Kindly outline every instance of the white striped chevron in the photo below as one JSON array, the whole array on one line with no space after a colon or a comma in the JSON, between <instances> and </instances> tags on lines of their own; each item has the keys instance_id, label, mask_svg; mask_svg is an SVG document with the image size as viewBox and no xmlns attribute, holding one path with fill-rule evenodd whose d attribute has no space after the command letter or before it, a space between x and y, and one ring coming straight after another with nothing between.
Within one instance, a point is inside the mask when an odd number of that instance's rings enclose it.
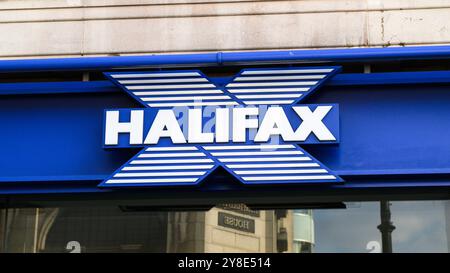
<instances>
[{"instance_id":1,"label":"white striped chevron","mask_svg":"<svg viewBox=\"0 0 450 273\"><path fill-rule=\"evenodd\" d=\"M311 92L321 83L334 72L336 68L312 68L304 69L298 68L288 69L243 69L231 82L226 85L226 89L230 94L234 95L246 105L285 105L294 104Z\"/></svg>"},{"instance_id":2,"label":"white striped chevron","mask_svg":"<svg viewBox=\"0 0 450 273\"><path fill-rule=\"evenodd\" d=\"M251 145L213 145L203 146L203 149L219 162L219 164L241 181L246 184L281 183L295 183L309 181L336 181L340 179L331 173L331 171L321 164L297 145L293 144L279 144L275 145L265 144L253 144Z\"/></svg>"},{"instance_id":3,"label":"white striped chevron","mask_svg":"<svg viewBox=\"0 0 450 273\"><path fill-rule=\"evenodd\" d=\"M336 72L336 68L285 68L283 69L244 69L224 87L217 86L200 71L180 71L128 73L109 73L108 77L146 107L161 108L170 108L178 106L200 106L257 105L279 105L294 104L316 89L326 79Z\"/></svg>"},{"instance_id":4,"label":"white striped chevron","mask_svg":"<svg viewBox=\"0 0 450 273\"><path fill-rule=\"evenodd\" d=\"M222 166L239 180L246 184L281 183L291 183L323 181L340 181L339 177L333 175L329 169L324 166L301 148L294 144L279 144L275 145L263 144L254 144L250 145L197 145L169 147L149 147L144 149L125 164L112 176L104 183L108 185L120 184L147 185L172 185L197 184L218 166Z\"/></svg>"},{"instance_id":5,"label":"white striped chevron","mask_svg":"<svg viewBox=\"0 0 450 273\"><path fill-rule=\"evenodd\" d=\"M137 185L142 184L165 184L169 185L186 184L195 184L202 180L207 174L216 167L216 162L208 157L205 153L200 150L195 146L178 146L174 147L151 147L145 148L124 165L111 177L104 183L108 185L120 184L124 185L129 184Z\"/></svg>"},{"instance_id":6,"label":"white striped chevron","mask_svg":"<svg viewBox=\"0 0 450 273\"><path fill-rule=\"evenodd\" d=\"M297 145L282 142L277 144L260 143L197 145L174 145L169 147L149 146L145 148L121 167L110 177L103 182L100 186L155 185L194 185L199 183L217 167L221 166L244 184L338 182L343 180ZM107 77L146 107L162 109L180 106L192 107L215 106L220 107L246 105L291 105L297 103L311 93L327 79L336 73L339 68L333 67L300 68L244 69L224 86L218 86L199 71L118 72L105 74Z\"/></svg>"},{"instance_id":7,"label":"white striped chevron","mask_svg":"<svg viewBox=\"0 0 450 273\"><path fill-rule=\"evenodd\" d=\"M178 106L216 106L239 105L236 101L225 92L212 83L204 74L199 71L185 71L181 72L158 72L117 74L113 73L109 75L120 86L140 102L147 107L158 108L170 108Z\"/></svg>"}]
</instances>

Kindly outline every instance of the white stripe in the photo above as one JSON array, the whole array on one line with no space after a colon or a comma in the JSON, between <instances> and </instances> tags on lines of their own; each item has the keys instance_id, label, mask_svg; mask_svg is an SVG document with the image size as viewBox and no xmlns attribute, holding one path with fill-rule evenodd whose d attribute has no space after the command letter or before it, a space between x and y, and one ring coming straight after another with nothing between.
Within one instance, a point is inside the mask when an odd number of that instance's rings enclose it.
<instances>
[{"instance_id":1,"label":"white stripe","mask_svg":"<svg viewBox=\"0 0 450 273\"><path fill-rule=\"evenodd\" d=\"M304 81L302 82L268 82L248 83L231 83L226 86L229 87L245 87L264 86L297 86L295 85L304 86L309 86L314 85L318 83L317 81Z\"/></svg>"},{"instance_id":2,"label":"white stripe","mask_svg":"<svg viewBox=\"0 0 450 273\"><path fill-rule=\"evenodd\" d=\"M164 176L200 176L205 174L206 172L204 171L200 171L202 172L161 172L133 173L118 173L113 176L115 177L145 177Z\"/></svg>"},{"instance_id":3,"label":"white stripe","mask_svg":"<svg viewBox=\"0 0 450 273\"><path fill-rule=\"evenodd\" d=\"M298 170L260 170L240 171L235 171L235 173L239 175L252 174L290 174L319 173L328 173L328 171L324 169L304 169Z\"/></svg>"},{"instance_id":4,"label":"white stripe","mask_svg":"<svg viewBox=\"0 0 450 273\"><path fill-rule=\"evenodd\" d=\"M182 151L195 150L199 150L194 146L184 146L180 147L150 147L145 150L147 151Z\"/></svg>"},{"instance_id":5,"label":"white stripe","mask_svg":"<svg viewBox=\"0 0 450 273\"><path fill-rule=\"evenodd\" d=\"M185 97L187 96L181 97L153 97L149 98L145 97L141 98L141 100L146 101L168 101L187 100L216 100L231 99L229 98L231 97L223 95L225 96L191 96Z\"/></svg>"},{"instance_id":6,"label":"white stripe","mask_svg":"<svg viewBox=\"0 0 450 273\"><path fill-rule=\"evenodd\" d=\"M223 94L223 91L215 89L213 90L193 90L173 91L141 91L133 92L134 95L138 96L142 96L161 95L182 95L195 94L193 95L200 94Z\"/></svg>"},{"instance_id":7,"label":"white stripe","mask_svg":"<svg viewBox=\"0 0 450 273\"><path fill-rule=\"evenodd\" d=\"M336 177L332 175L318 175L316 176L267 176L247 177L241 177L246 181L267 181L272 180L270 181L277 180L325 180L336 179Z\"/></svg>"},{"instance_id":8,"label":"white stripe","mask_svg":"<svg viewBox=\"0 0 450 273\"><path fill-rule=\"evenodd\" d=\"M194 182L198 180L198 178L163 178L159 179L111 179L106 182L107 184L122 183L157 183L176 182Z\"/></svg>"},{"instance_id":9,"label":"white stripe","mask_svg":"<svg viewBox=\"0 0 450 273\"><path fill-rule=\"evenodd\" d=\"M261 155L301 155L304 153L300 151L271 151L269 152L224 152L210 153L214 156L242 156Z\"/></svg>"},{"instance_id":10,"label":"white stripe","mask_svg":"<svg viewBox=\"0 0 450 273\"><path fill-rule=\"evenodd\" d=\"M182 72L178 73L149 73L129 74L113 74L110 76L117 79L122 78L137 78L156 77L176 77L199 76L201 75L197 72Z\"/></svg>"},{"instance_id":11,"label":"white stripe","mask_svg":"<svg viewBox=\"0 0 450 273\"><path fill-rule=\"evenodd\" d=\"M135 171L154 170L169 170L186 169L184 170L192 169L196 170L197 169L209 169L215 166L213 165L170 165L168 166L149 166L129 167L125 167L120 171Z\"/></svg>"},{"instance_id":12,"label":"white stripe","mask_svg":"<svg viewBox=\"0 0 450 273\"><path fill-rule=\"evenodd\" d=\"M318 79L322 79L327 75L310 75L306 76L268 76L270 77L265 76L247 77L239 77L234 79L234 81L264 81L273 80L271 81L280 80L303 80Z\"/></svg>"},{"instance_id":13,"label":"white stripe","mask_svg":"<svg viewBox=\"0 0 450 273\"><path fill-rule=\"evenodd\" d=\"M134 90L153 89L176 89L195 88L212 88L216 87L215 85L211 84L187 84L185 85L146 85L128 86L124 86L129 90Z\"/></svg>"},{"instance_id":14,"label":"white stripe","mask_svg":"<svg viewBox=\"0 0 450 273\"><path fill-rule=\"evenodd\" d=\"M261 101L255 100L257 101L245 101L243 102L247 105L263 105L268 104L272 105L281 104L290 104L295 100L275 100Z\"/></svg>"},{"instance_id":15,"label":"white stripe","mask_svg":"<svg viewBox=\"0 0 450 273\"><path fill-rule=\"evenodd\" d=\"M177 163L210 163L214 161L210 159L178 159L176 160L134 160L129 163L132 164L158 164Z\"/></svg>"},{"instance_id":16,"label":"white stripe","mask_svg":"<svg viewBox=\"0 0 450 273\"><path fill-rule=\"evenodd\" d=\"M300 73L298 74L307 73L328 73L333 71L335 69L287 69L285 70L248 70L243 72L242 75L255 75L262 74L260 75L271 74L289 74Z\"/></svg>"},{"instance_id":17,"label":"white stripe","mask_svg":"<svg viewBox=\"0 0 450 273\"><path fill-rule=\"evenodd\" d=\"M224 101L222 102L194 102L174 103L148 103L149 106L154 107L166 107L185 106L199 106L218 105L236 105L239 103L232 101Z\"/></svg>"},{"instance_id":18,"label":"white stripe","mask_svg":"<svg viewBox=\"0 0 450 273\"><path fill-rule=\"evenodd\" d=\"M231 93L279 93L298 92L305 92L309 90L311 88L268 88L248 89L240 89L236 88L238 89L226 89Z\"/></svg>"},{"instance_id":19,"label":"white stripe","mask_svg":"<svg viewBox=\"0 0 450 273\"><path fill-rule=\"evenodd\" d=\"M237 145L233 146L233 145L228 146L223 145L223 146L204 146L202 147L206 150L231 150L250 149L262 149L260 150L267 149L287 148L293 148L296 146L287 144L288 145Z\"/></svg>"},{"instance_id":20,"label":"white stripe","mask_svg":"<svg viewBox=\"0 0 450 273\"><path fill-rule=\"evenodd\" d=\"M175 79L163 79L153 80L155 79L147 80L122 80L118 81L119 83L124 84L145 84L164 83L183 83L202 82L207 82L209 81L204 78L179 78Z\"/></svg>"},{"instance_id":21,"label":"white stripe","mask_svg":"<svg viewBox=\"0 0 450 273\"><path fill-rule=\"evenodd\" d=\"M281 157L277 158L271 157L266 157L262 158L220 158L219 160L222 162L267 162L286 161L310 161L311 159L307 157Z\"/></svg>"},{"instance_id":22,"label":"white stripe","mask_svg":"<svg viewBox=\"0 0 450 273\"><path fill-rule=\"evenodd\" d=\"M317 163L289 163L285 164L229 164L225 165L229 168L234 169L254 168L261 168L259 169L268 168L287 168L296 167L294 168L301 167L316 167L321 166Z\"/></svg>"},{"instance_id":23,"label":"white stripe","mask_svg":"<svg viewBox=\"0 0 450 273\"><path fill-rule=\"evenodd\" d=\"M238 95L235 97L242 99L259 99L276 98L298 98L302 96L302 94L280 94L268 95L260 94L258 95Z\"/></svg>"},{"instance_id":24,"label":"white stripe","mask_svg":"<svg viewBox=\"0 0 450 273\"><path fill-rule=\"evenodd\" d=\"M146 154L141 154L137 157L142 158L152 158L171 157L189 157L206 156L202 153L198 153L192 152L194 153L170 153L152 154L154 153Z\"/></svg>"}]
</instances>

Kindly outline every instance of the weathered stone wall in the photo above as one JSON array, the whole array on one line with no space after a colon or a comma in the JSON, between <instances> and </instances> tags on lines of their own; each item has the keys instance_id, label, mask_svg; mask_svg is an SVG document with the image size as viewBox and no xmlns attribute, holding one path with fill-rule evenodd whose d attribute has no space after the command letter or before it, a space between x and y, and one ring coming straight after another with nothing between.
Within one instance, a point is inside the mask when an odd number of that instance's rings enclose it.
<instances>
[{"instance_id":1,"label":"weathered stone wall","mask_svg":"<svg viewBox=\"0 0 450 273\"><path fill-rule=\"evenodd\" d=\"M10 58L58 56L111 55L219 51L354 47L376 46L445 44L450 42L450 0L294 0L288 1L244 0L43 0L0 0L0 58Z\"/></svg>"}]
</instances>

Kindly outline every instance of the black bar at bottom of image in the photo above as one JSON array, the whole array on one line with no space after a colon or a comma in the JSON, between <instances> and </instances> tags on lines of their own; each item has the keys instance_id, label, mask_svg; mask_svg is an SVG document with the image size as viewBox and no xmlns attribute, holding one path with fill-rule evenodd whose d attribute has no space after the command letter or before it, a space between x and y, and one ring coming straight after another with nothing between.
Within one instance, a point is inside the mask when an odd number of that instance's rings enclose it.
<instances>
[{"instance_id":1,"label":"black bar at bottom of image","mask_svg":"<svg viewBox=\"0 0 450 273\"><path fill-rule=\"evenodd\" d=\"M9 262L16 269L29 266L34 268L61 269L58 265L75 270L79 269L83 272L92 271L98 266L103 273L109 270L129 272L136 270L140 272L233 272L298 272L309 268L316 270L336 269L383 270L387 265L398 264L402 269L411 268L417 269L421 267L429 269L431 264L436 269L441 261L444 266L450 258L450 254L309 254L279 253L275 254L267 253L214 253L210 254L194 253L187 253L165 254L161 253L149 254L98 254L94 253L72 254L0 254L0 259L5 267Z\"/></svg>"}]
</instances>

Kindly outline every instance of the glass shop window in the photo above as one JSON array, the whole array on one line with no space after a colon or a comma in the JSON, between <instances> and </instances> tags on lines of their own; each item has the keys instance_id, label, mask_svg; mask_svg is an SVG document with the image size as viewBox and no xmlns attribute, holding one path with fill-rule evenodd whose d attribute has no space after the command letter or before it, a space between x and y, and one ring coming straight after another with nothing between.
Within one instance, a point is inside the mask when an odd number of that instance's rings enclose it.
<instances>
[{"instance_id":1,"label":"glass shop window","mask_svg":"<svg viewBox=\"0 0 450 273\"><path fill-rule=\"evenodd\" d=\"M0 252L60 252L64 253L97 252L291 252L299 253L320 252L361 252L366 253L391 252L449 252L450 242L450 201L376 201L372 202L346 202L345 208L254 210L243 204L221 204L207 211L155 211L146 209L132 210L117 206L97 207L22 208L0 209Z\"/></svg>"}]
</instances>

